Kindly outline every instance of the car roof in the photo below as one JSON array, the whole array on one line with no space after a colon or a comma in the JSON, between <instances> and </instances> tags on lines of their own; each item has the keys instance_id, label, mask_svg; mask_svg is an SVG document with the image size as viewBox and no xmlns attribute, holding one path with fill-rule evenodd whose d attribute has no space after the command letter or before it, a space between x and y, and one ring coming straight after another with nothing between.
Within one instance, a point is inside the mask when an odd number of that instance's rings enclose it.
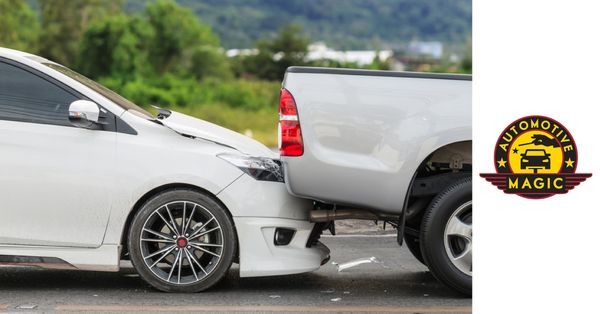
<instances>
[{"instance_id":1,"label":"car roof","mask_svg":"<svg viewBox=\"0 0 600 314\"><path fill-rule=\"evenodd\" d=\"M28 59L36 62L43 63L55 63L51 61L42 57L29 53L13 49L2 47L0 47L0 57L4 57L6 58L18 60L21 59Z\"/></svg>"}]
</instances>

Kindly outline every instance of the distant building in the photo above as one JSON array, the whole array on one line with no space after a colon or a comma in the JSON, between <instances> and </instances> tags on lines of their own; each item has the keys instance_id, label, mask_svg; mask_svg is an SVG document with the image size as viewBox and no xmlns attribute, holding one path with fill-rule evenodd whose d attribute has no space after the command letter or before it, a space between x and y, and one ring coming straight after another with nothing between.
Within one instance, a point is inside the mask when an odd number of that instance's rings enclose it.
<instances>
[{"instance_id":1,"label":"distant building","mask_svg":"<svg viewBox=\"0 0 600 314\"><path fill-rule=\"evenodd\" d=\"M337 61L343 63L355 63L362 66L372 64L376 57L378 56L380 61L384 61L393 56L392 50L383 50L379 51L373 50L358 50L340 51L329 48L322 42L316 42L308 46L308 52L306 57L306 61L327 60ZM249 56L258 54L258 50L254 48L252 49L230 49L226 51L226 56L231 58L239 56ZM275 54L273 59L277 60L281 58L281 54Z\"/></svg>"},{"instance_id":2,"label":"distant building","mask_svg":"<svg viewBox=\"0 0 600 314\"><path fill-rule=\"evenodd\" d=\"M390 70L395 71L405 71L406 69L406 65L402 62L398 60L393 58L390 62Z\"/></svg>"},{"instance_id":3,"label":"distant building","mask_svg":"<svg viewBox=\"0 0 600 314\"><path fill-rule=\"evenodd\" d=\"M379 51L373 50L354 50L342 51L334 50L326 46L326 44L322 42L316 42L309 45L308 48L307 61L324 60L322 59L332 60L344 63L350 62L351 63L356 63L359 65L370 65L378 55L380 60L384 61L391 57L394 53L390 50L383 50Z\"/></svg>"},{"instance_id":4,"label":"distant building","mask_svg":"<svg viewBox=\"0 0 600 314\"><path fill-rule=\"evenodd\" d=\"M250 48L252 49L230 49L225 52L226 56L230 58L236 57L239 56L248 56L257 55L258 53L258 49L254 48Z\"/></svg>"},{"instance_id":5,"label":"distant building","mask_svg":"<svg viewBox=\"0 0 600 314\"><path fill-rule=\"evenodd\" d=\"M436 59L441 59L443 54L443 43L436 41L423 42L419 41L413 41L408 44L407 51L409 55L418 56L427 56Z\"/></svg>"}]
</instances>

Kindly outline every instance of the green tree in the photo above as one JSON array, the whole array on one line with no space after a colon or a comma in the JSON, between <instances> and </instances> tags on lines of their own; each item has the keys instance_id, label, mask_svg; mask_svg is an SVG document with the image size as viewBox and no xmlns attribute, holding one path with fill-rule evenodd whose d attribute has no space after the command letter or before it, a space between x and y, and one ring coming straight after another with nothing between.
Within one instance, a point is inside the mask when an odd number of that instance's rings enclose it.
<instances>
[{"instance_id":1,"label":"green tree","mask_svg":"<svg viewBox=\"0 0 600 314\"><path fill-rule=\"evenodd\" d=\"M37 53L37 41L39 33L39 23L36 15L25 0L0 0L0 46Z\"/></svg>"},{"instance_id":2,"label":"green tree","mask_svg":"<svg viewBox=\"0 0 600 314\"><path fill-rule=\"evenodd\" d=\"M228 61L220 49L218 38L209 27L203 24L188 10L183 8L173 1L160 0L147 5L145 11L138 15L129 15L121 14L106 16L90 24L83 34L79 49L78 70L90 77L113 89L141 105L184 106L201 102L204 94L198 93L201 88L198 81L211 77L218 80L231 77L231 72Z\"/></svg>"},{"instance_id":3,"label":"green tree","mask_svg":"<svg viewBox=\"0 0 600 314\"><path fill-rule=\"evenodd\" d=\"M258 54L245 59L244 64L245 70L252 73L255 73L258 77L269 80L281 80L286 70L289 66L297 66L306 64L307 49L310 39L304 36L302 28L297 25L284 25L279 31L276 37L270 40L264 39L257 41Z\"/></svg>"},{"instance_id":4,"label":"green tree","mask_svg":"<svg viewBox=\"0 0 600 314\"><path fill-rule=\"evenodd\" d=\"M366 69L377 70L390 70L390 65L388 61L389 60L381 60L379 56L381 51L377 50L376 51L376 55L371 64L365 67Z\"/></svg>"},{"instance_id":5,"label":"green tree","mask_svg":"<svg viewBox=\"0 0 600 314\"><path fill-rule=\"evenodd\" d=\"M91 24L84 34L80 44L78 70L84 74L94 79L109 76L122 80L129 80L140 74L146 74L148 70L147 51L149 42L153 41L153 34L146 21L138 16L129 16L122 14L107 16L102 19Z\"/></svg>"},{"instance_id":6,"label":"green tree","mask_svg":"<svg viewBox=\"0 0 600 314\"><path fill-rule=\"evenodd\" d=\"M223 77L229 77L231 72L227 65L227 61L220 49L219 39L212 31L210 27L200 22L192 11L179 5L171 0L159 0L153 4L147 5L144 14L153 33L153 38L148 44L149 60L158 75L169 73L181 76L190 76L200 79L210 76Z\"/></svg>"},{"instance_id":7,"label":"green tree","mask_svg":"<svg viewBox=\"0 0 600 314\"><path fill-rule=\"evenodd\" d=\"M42 30L40 38L39 50L40 54L54 61L70 66L74 65L77 61L77 54L79 50L79 43L84 32L91 23L108 15L112 15L120 13L122 8L122 0L39 0L42 23Z\"/></svg>"},{"instance_id":8,"label":"green tree","mask_svg":"<svg viewBox=\"0 0 600 314\"><path fill-rule=\"evenodd\" d=\"M151 78L164 76L168 74L174 77L201 79L208 77L229 78L231 72L226 59L219 47L218 37L212 33L211 28L203 24L188 10L171 1L161 1L148 5L142 15L129 16L122 14L107 16L91 24L83 35L80 46L80 60L77 68L85 74L93 78L110 76L113 85L120 81L130 80L136 77Z\"/></svg>"},{"instance_id":9,"label":"green tree","mask_svg":"<svg viewBox=\"0 0 600 314\"><path fill-rule=\"evenodd\" d=\"M463 73L472 73L472 40L473 39L469 38L466 45L466 53L464 59L461 61L460 66L460 71Z\"/></svg>"}]
</instances>

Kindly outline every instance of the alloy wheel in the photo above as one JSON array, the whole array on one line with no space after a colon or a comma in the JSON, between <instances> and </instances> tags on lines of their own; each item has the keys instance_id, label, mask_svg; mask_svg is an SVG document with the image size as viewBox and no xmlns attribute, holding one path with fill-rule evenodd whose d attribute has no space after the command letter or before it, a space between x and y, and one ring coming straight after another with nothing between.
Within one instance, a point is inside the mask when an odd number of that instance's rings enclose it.
<instances>
[{"instance_id":1,"label":"alloy wheel","mask_svg":"<svg viewBox=\"0 0 600 314\"><path fill-rule=\"evenodd\" d=\"M447 255L454 266L463 273L469 276L472 276L472 201L468 201L457 208L450 217L446 225L444 232L444 244Z\"/></svg>"},{"instance_id":2,"label":"alloy wheel","mask_svg":"<svg viewBox=\"0 0 600 314\"><path fill-rule=\"evenodd\" d=\"M223 232L219 223L212 213L205 207L196 203L187 201L175 201L160 206L147 218L142 229L140 239L140 249L146 267L158 278L171 284L182 285L190 285L201 281L208 277L216 268L220 261L224 250Z\"/></svg>"}]
</instances>

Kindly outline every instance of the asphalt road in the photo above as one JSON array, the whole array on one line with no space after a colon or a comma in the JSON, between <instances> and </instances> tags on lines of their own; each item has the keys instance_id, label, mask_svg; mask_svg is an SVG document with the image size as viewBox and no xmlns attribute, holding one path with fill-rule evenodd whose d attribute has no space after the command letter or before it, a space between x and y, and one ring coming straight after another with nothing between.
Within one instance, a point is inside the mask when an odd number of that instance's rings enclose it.
<instances>
[{"instance_id":1,"label":"asphalt road","mask_svg":"<svg viewBox=\"0 0 600 314\"><path fill-rule=\"evenodd\" d=\"M416 313L460 313L471 312L471 299L460 296L439 283L432 276L410 253L405 247L399 248L392 236L343 236L339 237L324 237L321 241L332 249L331 261L319 270L311 273L286 276L254 278L239 278L235 265L224 280L208 292L193 294L170 294L158 292L149 287L132 271L116 273L65 271L9 267L0 268L0 312L151 312L338 312L393 312ZM354 259L374 256L384 264L375 263L365 264L339 272L331 262L343 263Z\"/></svg>"}]
</instances>

